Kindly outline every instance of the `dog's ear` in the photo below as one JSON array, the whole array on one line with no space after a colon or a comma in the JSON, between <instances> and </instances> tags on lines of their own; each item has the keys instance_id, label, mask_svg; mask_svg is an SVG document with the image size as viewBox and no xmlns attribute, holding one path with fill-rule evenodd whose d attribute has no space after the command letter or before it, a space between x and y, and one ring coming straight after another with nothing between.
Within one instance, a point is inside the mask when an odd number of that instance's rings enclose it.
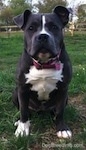
<instances>
[{"instance_id":1,"label":"dog's ear","mask_svg":"<svg viewBox=\"0 0 86 150\"><path fill-rule=\"evenodd\" d=\"M29 10L25 10L24 13L21 14L13 18L13 20L17 26L21 28L21 29L25 29L24 28L27 22L28 18L31 13L31 11Z\"/></svg>"},{"instance_id":2,"label":"dog's ear","mask_svg":"<svg viewBox=\"0 0 86 150\"><path fill-rule=\"evenodd\" d=\"M62 6L58 6L54 8L53 12L57 14L61 21L64 27L68 22L69 20L69 13L70 13L68 9Z\"/></svg>"}]
</instances>

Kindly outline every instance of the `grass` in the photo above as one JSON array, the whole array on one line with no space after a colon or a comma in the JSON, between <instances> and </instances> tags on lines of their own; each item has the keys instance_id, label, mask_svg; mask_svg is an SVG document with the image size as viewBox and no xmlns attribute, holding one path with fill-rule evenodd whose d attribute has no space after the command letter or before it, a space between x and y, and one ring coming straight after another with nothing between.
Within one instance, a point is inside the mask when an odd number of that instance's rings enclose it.
<instances>
[{"instance_id":1,"label":"grass","mask_svg":"<svg viewBox=\"0 0 86 150\"><path fill-rule=\"evenodd\" d=\"M11 38L7 38L7 35L3 33L2 35L0 32L0 150L54 150L85 150L86 148L86 112L85 108L86 104L86 34L77 33L72 37L68 34L65 35L65 38L66 48L69 54L72 63L73 69L73 76L72 81L69 87L69 103L65 111L65 112L64 116L66 121L69 125L73 132L73 138L68 140L60 140L56 137L56 133L54 124L53 123L50 115L46 113L38 115L34 113L33 114L31 132L32 133L30 136L22 138L21 137L17 138L15 138L14 133L15 129L14 124L15 121L19 115L19 113L12 103L12 93L15 86L15 74L17 63L21 53L22 53L23 41L23 37L20 35L23 33L13 34L9 37Z\"/></svg>"}]
</instances>

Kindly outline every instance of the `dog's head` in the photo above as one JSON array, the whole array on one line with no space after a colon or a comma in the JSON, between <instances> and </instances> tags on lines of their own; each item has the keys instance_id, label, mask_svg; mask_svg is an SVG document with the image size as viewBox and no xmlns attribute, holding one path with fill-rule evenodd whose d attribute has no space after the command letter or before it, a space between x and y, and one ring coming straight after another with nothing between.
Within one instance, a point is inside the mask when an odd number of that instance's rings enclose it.
<instances>
[{"instance_id":1,"label":"dog's head","mask_svg":"<svg viewBox=\"0 0 86 150\"><path fill-rule=\"evenodd\" d=\"M52 13L47 13L41 14L43 13L34 14L29 10L25 10L25 12L15 17L14 18L15 23L23 30L24 30L25 48L27 51L29 55L35 59L41 62L45 62L54 57L58 56L61 50L61 45L63 41L63 37L62 30L67 23L68 23L69 17L69 10L62 6L56 6Z\"/></svg>"}]
</instances>

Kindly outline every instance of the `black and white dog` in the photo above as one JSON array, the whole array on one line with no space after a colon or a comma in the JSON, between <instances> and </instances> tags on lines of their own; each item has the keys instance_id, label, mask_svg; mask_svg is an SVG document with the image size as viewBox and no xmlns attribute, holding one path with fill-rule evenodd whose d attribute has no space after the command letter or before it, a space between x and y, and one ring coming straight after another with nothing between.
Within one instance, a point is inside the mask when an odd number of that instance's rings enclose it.
<instances>
[{"instance_id":1,"label":"black and white dog","mask_svg":"<svg viewBox=\"0 0 86 150\"><path fill-rule=\"evenodd\" d=\"M63 120L63 117L64 109L67 103L68 97L68 86L71 80L72 74L72 69L70 61L67 52L66 52L64 43L63 39L63 35L62 31L64 27L68 22L69 18L69 10L62 6L57 6L53 11L52 13L43 13L33 14L31 11L27 10L23 13L15 17L14 18L15 23L24 31L24 50L20 60L19 63L17 71L17 85L14 94L14 102L20 111L20 120L19 120L14 124L18 127L17 128L15 132L16 137L21 136L27 135L29 134L30 122L30 116L31 110L34 110L38 112L41 111L48 111L53 113L55 117L56 128L57 132L57 137L62 138L69 138L73 135L72 134L70 130L65 124Z\"/></svg>"}]
</instances>

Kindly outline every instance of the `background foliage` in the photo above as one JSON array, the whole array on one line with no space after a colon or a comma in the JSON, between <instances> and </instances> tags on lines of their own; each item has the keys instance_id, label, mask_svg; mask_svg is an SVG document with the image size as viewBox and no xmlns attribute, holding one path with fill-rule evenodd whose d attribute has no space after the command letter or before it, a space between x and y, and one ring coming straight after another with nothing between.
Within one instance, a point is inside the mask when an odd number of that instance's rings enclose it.
<instances>
[{"instance_id":1,"label":"background foliage","mask_svg":"<svg viewBox=\"0 0 86 150\"><path fill-rule=\"evenodd\" d=\"M29 9L35 11L44 12L42 13L47 12L51 12L53 8L57 5L60 5L67 6L67 0L39 0L38 3L39 4L33 4L32 6L32 0L9 0L8 5L5 5L4 1L6 0L0 0L0 25L8 25L6 24L10 25L13 24L12 19L15 16L21 13L26 9ZM86 5L80 5L78 8L78 12L77 14L79 18L79 22L80 20L82 21L86 21Z\"/></svg>"}]
</instances>

